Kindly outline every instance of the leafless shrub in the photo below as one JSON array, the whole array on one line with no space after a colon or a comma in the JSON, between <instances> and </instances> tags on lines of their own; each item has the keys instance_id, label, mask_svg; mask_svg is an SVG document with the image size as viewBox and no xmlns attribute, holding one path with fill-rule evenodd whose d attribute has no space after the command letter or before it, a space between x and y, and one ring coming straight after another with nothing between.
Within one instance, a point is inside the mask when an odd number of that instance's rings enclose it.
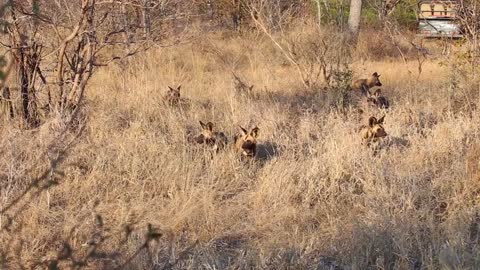
<instances>
[{"instance_id":1,"label":"leafless shrub","mask_svg":"<svg viewBox=\"0 0 480 270\"><path fill-rule=\"evenodd\" d=\"M466 38L468 42L468 51L461 57L470 64L471 71L476 78L478 64L480 61L480 3L477 1L465 0L461 0L458 4L457 16L461 22L463 31Z\"/></svg>"},{"instance_id":2,"label":"leafless shrub","mask_svg":"<svg viewBox=\"0 0 480 270\"><path fill-rule=\"evenodd\" d=\"M275 27L271 27L268 21L271 12L267 7L267 1L252 1L249 6L251 17L258 29L266 35L283 55L296 69L300 80L307 89L316 86L321 82L327 85L331 84L331 77L333 72L343 68L345 64L350 62L350 49L347 45L346 38L342 33L336 34L332 31L328 33L317 27L307 27L293 31L288 31L287 25L291 25L293 16L288 16L282 13L283 16L278 19Z\"/></svg>"},{"instance_id":3,"label":"leafless shrub","mask_svg":"<svg viewBox=\"0 0 480 270\"><path fill-rule=\"evenodd\" d=\"M168 31L162 29L164 19L169 17L168 6L171 2L167 0L113 1L82 0L81 2L42 2L37 1L25 2L10 1L7 7L8 11L7 24L9 40L5 47L10 51L16 67L22 107L23 117L29 126L37 126L40 122L38 108L43 107L49 111L58 113L65 119L75 118L79 106L82 102L86 85L97 68L134 55L164 40Z\"/></svg>"}]
</instances>

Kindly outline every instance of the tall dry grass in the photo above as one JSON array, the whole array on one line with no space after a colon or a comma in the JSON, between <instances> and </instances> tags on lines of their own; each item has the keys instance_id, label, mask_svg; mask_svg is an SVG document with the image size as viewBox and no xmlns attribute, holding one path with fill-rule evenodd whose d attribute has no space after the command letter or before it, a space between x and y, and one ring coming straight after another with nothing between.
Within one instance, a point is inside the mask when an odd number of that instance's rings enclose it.
<instances>
[{"instance_id":1,"label":"tall dry grass","mask_svg":"<svg viewBox=\"0 0 480 270\"><path fill-rule=\"evenodd\" d=\"M127 269L243 269L257 268L280 269L438 269L445 266L454 269L475 269L479 267L478 203L479 179L478 167L480 120L474 105L479 104L467 92L451 92L449 70L433 61L425 62L421 76L416 75L416 62L386 61L354 62L355 78L376 71L382 74L383 93L392 101L384 125L392 143L374 155L364 146L355 130L372 114L380 116L382 112L370 109L360 116L355 108L339 111L332 106L335 97L321 90L303 90L291 65L283 61L268 41L258 36L253 44L250 37L234 37L226 40L214 37L214 44L235 61L237 71L254 86L254 96L242 96L235 92L232 75L212 54L205 52L196 44L161 49L133 59L125 66L112 66L97 73L89 84L85 112L86 120L62 133L62 124L53 118L37 130L25 131L5 123L0 130L0 197L1 201L0 264L2 268L43 267L110 269L121 266ZM231 148L212 156L208 150L187 143L187 133L200 130L199 120L213 122L232 139L239 126L259 125L260 160L245 165ZM177 108L164 105L161 100L168 87L180 85L189 105ZM395 144L396 139L408 144Z\"/></svg>"}]
</instances>

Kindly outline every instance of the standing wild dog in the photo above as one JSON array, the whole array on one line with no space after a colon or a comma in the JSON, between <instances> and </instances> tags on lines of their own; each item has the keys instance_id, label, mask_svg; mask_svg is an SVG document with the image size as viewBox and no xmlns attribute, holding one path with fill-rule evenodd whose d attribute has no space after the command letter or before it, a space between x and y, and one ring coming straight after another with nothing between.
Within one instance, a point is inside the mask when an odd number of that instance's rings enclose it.
<instances>
[{"instance_id":1,"label":"standing wild dog","mask_svg":"<svg viewBox=\"0 0 480 270\"><path fill-rule=\"evenodd\" d=\"M373 116L369 118L368 122L368 126L364 125L360 127L360 133L364 142L366 142L367 146L369 146L373 143L377 143L383 138L387 136L387 134L383 126L383 122L385 117L385 115L378 119L378 120L374 117Z\"/></svg>"},{"instance_id":2,"label":"standing wild dog","mask_svg":"<svg viewBox=\"0 0 480 270\"><path fill-rule=\"evenodd\" d=\"M214 124L211 122L204 123L200 120L199 122L202 128L202 132L198 135L193 138L193 142L200 144L204 144L209 146L213 148L213 150L217 152L221 149L224 149L228 142L227 138L223 132L220 132L214 131Z\"/></svg>"},{"instance_id":3,"label":"standing wild dog","mask_svg":"<svg viewBox=\"0 0 480 270\"><path fill-rule=\"evenodd\" d=\"M180 93L181 85L179 85L176 89L172 88L173 87L168 86L169 89L163 99L167 104L171 106L178 105L180 102Z\"/></svg>"},{"instance_id":4,"label":"standing wild dog","mask_svg":"<svg viewBox=\"0 0 480 270\"><path fill-rule=\"evenodd\" d=\"M256 127L252 128L249 132L244 128L240 126L239 127L241 130L242 134L240 135L235 136L234 140L235 142L235 147L236 151L241 153L242 157L248 158L252 158L255 157L257 150L257 140L259 129L260 128Z\"/></svg>"},{"instance_id":5,"label":"standing wild dog","mask_svg":"<svg viewBox=\"0 0 480 270\"><path fill-rule=\"evenodd\" d=\"M375 90L374 94L369 94L371 93L367 92L367 102L379 108L384 109L388 109L389 107L389 103L385 96L381 96L381 89L376 89L378 90Z\"/></svg>"},{"instance_id":6,"label":"standing wild dog","mask_svg":"<svg viewBox=\"0 0 480 270\"><path fill-rule=\"evenodd\" d=\"M380 75L376 72L374 72L369 78L365 79L360 79L353 81L351 85L351 89L357 91L361 91L363 95L367 95L367 93L369 93L370 88L371 88L375 86L382 86L382 84L379 79Z\"/></svg>"}]
</instances>

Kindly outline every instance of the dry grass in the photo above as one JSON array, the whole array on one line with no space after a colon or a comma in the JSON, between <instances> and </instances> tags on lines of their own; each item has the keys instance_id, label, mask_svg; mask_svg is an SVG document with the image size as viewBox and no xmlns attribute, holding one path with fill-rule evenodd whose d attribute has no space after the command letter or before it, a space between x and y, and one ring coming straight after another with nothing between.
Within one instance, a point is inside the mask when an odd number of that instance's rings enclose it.
<instances>
[{"instance_id":1,"label":"dry grass","mask_svg":"<svg viewBox=\"0 0 480 270\"><path fill-rule=\"evenodd\" d=\"M354 70L358 77L377 71L382 74L383 92L391 101L391 110L386 113L385 126L391 144L375 155L363 146L355 129L366 122L371 113L378 116L382 113L372 109L359 116L354 108L343 113L330 106L332 97L322 92L302 90L292 66L281 62L269 43L261 40L253 46L249 39L235 38L227 41L216 40L216 45L238 62L237 68L254 86L254 97L235 95L232 75L211 55L203 52L194 44L154 51L132 60L127 67L114 66L96 73L89 86L86 112L88 116L83 132L75 139L75 129L60 135L61 125L53 119L36 131L25 131L4 125L0 130L0 204L3 208L15 203L0 215L0 266L13 269L55 262L64 268L89 256L86 267L110 269L123 264L127 269L238 269L257 268L280 269L329 269L334 263L346 269L436 269L449 266L459 269L479 268L478 203L479 178L478 168L480 119L478 111L453 105L448 85L450 72L433 61L425 63L422 74L418 76L415 62L385 61L355 63ZM213 156L208 150L187 144L187 134L192 130L199 131L198 120L213 122L232 139L239 126L259 125L260 160L245 165L230 148ZM180 85L189 104L176 109L162 103L162 98L168 87ZM148 241L145 247L147 223L162 234L156 241ZM38 182L19 202L14 202L37 176ZM460 94L454 97L458 106L466 97ZM406 147L394 141L409 142ZM133 233L125 235L127 226Z\"/></svg>"}]
</instances>

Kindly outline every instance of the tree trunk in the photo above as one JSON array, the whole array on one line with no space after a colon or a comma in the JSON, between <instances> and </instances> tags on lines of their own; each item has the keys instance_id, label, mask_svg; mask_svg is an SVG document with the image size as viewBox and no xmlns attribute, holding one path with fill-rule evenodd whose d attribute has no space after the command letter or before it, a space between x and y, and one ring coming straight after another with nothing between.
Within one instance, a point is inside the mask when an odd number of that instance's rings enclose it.
<instances>
[{"instance_id":1,"label":"tree trunk","mask_svg":"<svg viewBox=\"0 0 480 270\"><path fill-rule=\"evenodd\" d=\"M34 127L38 125L36 99L36 95L34 86L35 84L35 68L37 67L39 59L36 50L39 48L34 44L29 44L24 32L19 29L19 25L16 14L16 6L12 3L10 7L10 15L13 23L9 25L9 38L13 48L11 52L12 58L15 62L15 65L19 82L20 97L22 106L23 118L30 127Z\"/></svg>"},{"instance_id":2,"label":"tree trunk","mask_svg":"<svg viewBox=\"0 0 480 270\"><path fill-rule=\"evenodd\" d=\"M317 13L318 25L320 29L321 27L322 17L322 13L320 0L314 0L315 3L317 7Z\"/></svg>"},{"instance_id":3,"label":"tree trunk","mask_svg":"<svg viewBox=\"0 0 480 270\"><path fill-rule=\"evenodd\" d=\"M362 4L362 0L351 0L349 17L348 24L353 43L356 44L358 36L359 29L361 17Z\"/></svg>"}]
</instances>

